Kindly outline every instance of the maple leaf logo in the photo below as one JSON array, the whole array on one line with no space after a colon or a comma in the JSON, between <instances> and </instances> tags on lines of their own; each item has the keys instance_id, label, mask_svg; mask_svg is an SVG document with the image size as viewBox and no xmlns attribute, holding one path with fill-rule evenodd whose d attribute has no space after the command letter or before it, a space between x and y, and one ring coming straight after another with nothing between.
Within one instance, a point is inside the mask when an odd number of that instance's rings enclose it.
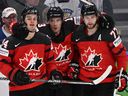
<instances>
[{"instance_id":1,"label":"maple leaf logo","mask_svg":"<svg viewBox=\"0 0 128 96\"><path fill-rule=\"evenodd\" d=\"M56 61L60 62L64 61L69 60L69 57L67 56L69 56L71 52L71 48L67 48L67 46L64 46L61 44L60 43L58 47L55 47L55 54L56 52L55 59Z\"/></svg>"},{"instance_id":2,"label":"maple leaf logo","mask_svg":"<svg viewBox=\"0 0 128 96\"><path fill-rule=\"evenodd\" d=\"M24 68L26 72L27 71L40 71L40 68L43 64L42 60L44 59L42 58L37 57L37 53L34 54L32 50L29 51L31 52L27 53L29 54L25 53L25 57L22 59L20 59L20 66Z\"/></svg>"},{"instance_id":3,"label":"maple leaf logo","mask_svg":"<svg viewBox=\"0 0 128 96\"><path fill-rule=\"evenodd\" d=\"M102 54L98 54L94 51L96 50L91 50L91 49L89 46L87 50L84 50L83 54L81 56L82 59L81 59L85 66L86 67L99 67L99 64L103 58L102 59Z\"/></svg>"}]
</instances>

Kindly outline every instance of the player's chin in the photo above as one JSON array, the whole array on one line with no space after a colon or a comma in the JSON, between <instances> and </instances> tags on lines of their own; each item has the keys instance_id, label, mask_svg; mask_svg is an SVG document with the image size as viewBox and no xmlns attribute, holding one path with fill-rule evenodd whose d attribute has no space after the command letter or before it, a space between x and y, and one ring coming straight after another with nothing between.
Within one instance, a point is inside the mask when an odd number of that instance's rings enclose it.
<instances>
[{"instance_id":1,"label":"player's chin","mask_svg":"<svg viewBox=\"0 0 128 96\"><path fill-rule=\"evenodd\" d=\"M86 27L89 29L93 29L95 27L91 26Z\"/></svg>"},{"instance_id":2,"label":"player's chin","mask_svg":"<svg viewBox=\"0 0 128 96\"><path fill-rule=\"evenodd\" d=\"M28 29L30 30L28 31L36 31L36 27L32 27Z\"/></svg>"}]
</instances>

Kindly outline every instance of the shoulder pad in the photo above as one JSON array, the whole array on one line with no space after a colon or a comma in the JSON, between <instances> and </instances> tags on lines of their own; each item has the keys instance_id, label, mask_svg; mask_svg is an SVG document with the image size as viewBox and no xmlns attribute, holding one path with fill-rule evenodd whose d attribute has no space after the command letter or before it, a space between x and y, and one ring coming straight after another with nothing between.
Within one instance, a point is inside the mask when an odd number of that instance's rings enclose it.
<instances>
[{"instance_id":1,"label":"shoulder pad","mask_svg":"<svg viewBox=\"0 0 128 96\"><path fill-rule=\"evenodd\" d=\"M21 43L21 40L16 38L12 36L11 36L7 37L7 38L3 40L2 45L3 48L10 50L10 49L14 49L15 48L15 44L19 43L20 41Z\"/></svg>"}]
</instances>

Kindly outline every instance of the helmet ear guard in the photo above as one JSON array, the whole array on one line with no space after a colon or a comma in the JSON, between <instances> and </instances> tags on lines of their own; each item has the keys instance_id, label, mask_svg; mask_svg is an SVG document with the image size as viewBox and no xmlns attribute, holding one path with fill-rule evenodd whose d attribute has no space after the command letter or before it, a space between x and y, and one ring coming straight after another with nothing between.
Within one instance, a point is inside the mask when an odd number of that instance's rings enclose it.
<instances>
[{"instance_id":1,"label":"helmet ear guard","mask_svg":"<svg viewBox=\"0 0 128 96\"><path fill-rule=\"evenodd\" d=\"M64 14L63 11L60 7L50 7L47 13L47 20L51 19L49 18L57 17L61 17L63 21Z\"/></svg>"}]
</instances>

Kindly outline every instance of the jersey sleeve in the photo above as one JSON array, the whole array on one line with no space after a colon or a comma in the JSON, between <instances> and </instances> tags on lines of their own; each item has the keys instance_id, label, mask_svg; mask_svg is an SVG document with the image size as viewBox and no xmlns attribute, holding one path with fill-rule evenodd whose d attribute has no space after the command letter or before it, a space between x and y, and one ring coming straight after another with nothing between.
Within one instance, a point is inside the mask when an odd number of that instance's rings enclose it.
<instances>
[{"instance_id":1,"label":"jersey sleeve","mask_svg":"<svg viewBox=\"0 0 128 96\"><path fill-rule=\"evenodd\" d=\"M14 53L14 51L13 50L9 50L8 47L9 40L4 40L1 46L0 47L0 72L6 76L7 77L9 77L9 74L12 69L13 69L12 64L12 57Z\"/></svg>"},{"instance_id":2,"label":"jersey sleeve","mask_svg":"<svg viewBox=\"0 0 128 96\"><path fill-rule=\"evenodd\" d=\"M109 38L111 41L109 43L110 50L111 50L114 56L117 61L117 69L120 70L122 66L124 69L125 70L126 70L127 64L127 60L126 49L124 45L123 44L121 37L118 32L118 31L114 26L113 30L109 33Z\"/></svg>"},{"instance_id":3,"label":"jersey sleeve","mask_svg":"<svg viewBox=\"0 0 128 96\"><path fill-rule=\"evenodd\" d=\"M45 49L45 58L44 58L47 65L46 64L47 68L48 75L50 75L51 71L52 71L57 69L54 59L53 51L54 51L52 44L48 45L47 45Z\"/></svg>"}]
</instances>

